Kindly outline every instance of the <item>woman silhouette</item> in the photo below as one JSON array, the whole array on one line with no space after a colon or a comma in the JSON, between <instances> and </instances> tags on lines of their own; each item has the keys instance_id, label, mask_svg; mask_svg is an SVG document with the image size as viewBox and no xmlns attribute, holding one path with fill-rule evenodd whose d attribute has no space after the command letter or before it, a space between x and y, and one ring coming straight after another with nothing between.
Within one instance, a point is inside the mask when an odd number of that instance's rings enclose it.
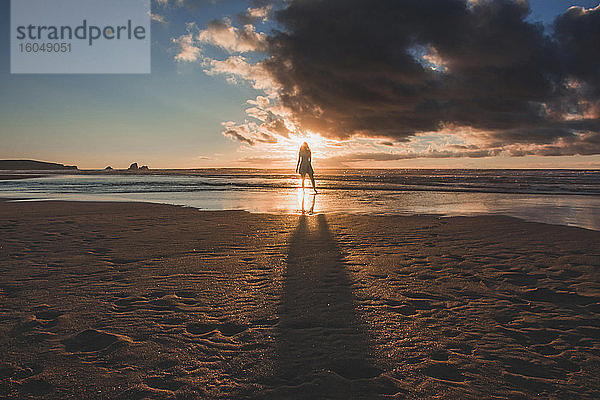
<instances>
[{"instance_id":1,"label":"woman silhouette","mask_svg":"<svg viewBox=\"0 0 600 400\"><path fill-rule=\"evenodd\" d=\"M304 190L304 181L306 177L306 174L308 174L311 180L313 189L316 194L317 192L314 177L314 172L311 163L311 151L306 141L301 145L298 156L298 160L296 168L296 173L300 173L302 180L302 187Z\"/></svg>"}]
</instances>

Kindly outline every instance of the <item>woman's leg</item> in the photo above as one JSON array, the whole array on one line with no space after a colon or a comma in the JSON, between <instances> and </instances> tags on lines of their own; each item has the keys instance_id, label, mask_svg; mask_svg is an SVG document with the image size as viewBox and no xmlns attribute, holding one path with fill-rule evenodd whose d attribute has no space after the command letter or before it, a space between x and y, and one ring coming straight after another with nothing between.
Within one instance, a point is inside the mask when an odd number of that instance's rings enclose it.
<instances>
[{"instance_id":1,"label":"woman's leg","mask_svg":"<svg viewBox=\"0 0 600 400\"><path fill-rule=\"evenodd\" d=\"M303 174L301 175L302 181L302 188L303 190L305 186L304 185L305 180L306 176L307 175Z\"/></svg>"},{"instance_id":2,"label":"woman's leg","mask_svg":"<svg viewBox=\"0 0 600 400\"><path fill-rule=\"evenodd\" d=\"M316 189L314 177L314 173L310 172L309 171L309 175L311 180L312 186L314 191L316 192Z\"/></svg>"}]
</instances>

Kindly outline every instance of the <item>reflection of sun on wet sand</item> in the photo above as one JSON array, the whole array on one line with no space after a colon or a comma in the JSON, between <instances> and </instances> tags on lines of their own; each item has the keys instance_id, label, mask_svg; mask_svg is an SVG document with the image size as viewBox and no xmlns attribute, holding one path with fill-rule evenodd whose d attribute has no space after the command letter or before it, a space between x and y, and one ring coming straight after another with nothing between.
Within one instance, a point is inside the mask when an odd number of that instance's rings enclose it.
<instances>
[{"instance_id":1,"label":"reflection of sun on wet sand","mask_svg":"<svg viewBox=\"0 0 600 400\"><path fill-rule=\"evenodd\" d=\"M298 203L298 212L305 214L313 214L315 210L316 198L316 194L307 191L307 190L300 188L297 189Z\"/></svg>"},{"instance_id":2,"label":"reflection of sun on wet sand","mask_svg":"<svg viewBox=\"0 0 600 400\"><path fill-rule=\"evenodd\" d=\"M581 229L524 222L508 217L449 218L330 215L274 215L239 212L202 212L194 209L143 203L0 202L0 397L60 399L67 398L225 398L405 398L479 399L484 398L599 398L600 328L599 233Z\"/></svg>"}]
</instances>

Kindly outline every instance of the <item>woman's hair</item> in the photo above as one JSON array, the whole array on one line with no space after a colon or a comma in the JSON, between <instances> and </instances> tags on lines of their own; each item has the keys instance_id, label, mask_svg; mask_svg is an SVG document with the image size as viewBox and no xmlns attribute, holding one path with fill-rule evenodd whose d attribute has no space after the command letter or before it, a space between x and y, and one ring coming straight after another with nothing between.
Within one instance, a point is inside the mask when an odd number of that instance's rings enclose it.
<instances>
[{"instance_id":1,"label":"woman's hair","mask_svg":"<svg viewBox=\"0 0 600 400\"><path fill-rule=\"evenodd\" d=\"M307 142L305 142L301 145L301 149L309 149L309 146Z\"/></svg>"}]
</instances>

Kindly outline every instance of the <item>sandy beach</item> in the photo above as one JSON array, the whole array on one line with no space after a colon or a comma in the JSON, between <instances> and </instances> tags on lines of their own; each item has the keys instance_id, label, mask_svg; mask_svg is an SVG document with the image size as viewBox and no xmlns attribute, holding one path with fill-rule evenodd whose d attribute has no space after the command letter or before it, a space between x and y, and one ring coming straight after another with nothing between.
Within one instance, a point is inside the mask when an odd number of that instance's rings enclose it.
<instances>
[{"instance_id":1,"label":"sandy beach","mask_svg":"<svg viewBox=\"0 0 600 400\"><path fill-rule=\"evenodd\" d=\"M45 202L0 202L0 397L59 399L298 399L336 398L465 399L600 399L600 231L527 222L507 217L364 216L337 214L299 215L254 214L241 211L201 211L191 208L143 203Z\"/></svg>"}]
</instances>

